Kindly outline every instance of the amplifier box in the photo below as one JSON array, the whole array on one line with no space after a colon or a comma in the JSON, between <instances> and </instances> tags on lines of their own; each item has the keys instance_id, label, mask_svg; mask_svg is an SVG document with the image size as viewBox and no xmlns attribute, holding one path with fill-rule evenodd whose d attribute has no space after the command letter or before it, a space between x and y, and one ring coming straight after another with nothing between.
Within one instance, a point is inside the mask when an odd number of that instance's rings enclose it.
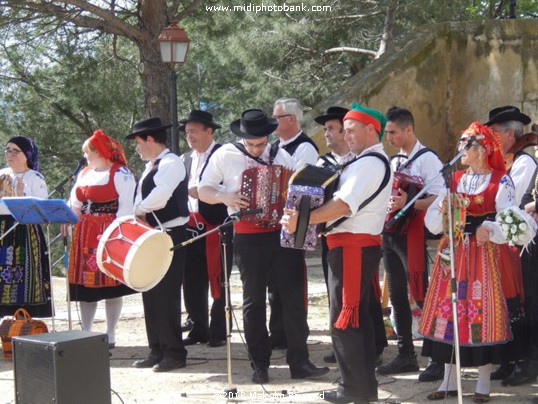
<instances>
[{"instance_id":1,"label":"amplifier box","mask_svg":"<svg viewBox=\"0 0 538 404\"><path fill-rule=\"evenodd\" d=\"M65 331L17 337L13 337L13 353L16 403L21 404L107 404L111 403L110 376L110 363L107 338L106 334L83 331Z\"/></svg>"}]
</instances>

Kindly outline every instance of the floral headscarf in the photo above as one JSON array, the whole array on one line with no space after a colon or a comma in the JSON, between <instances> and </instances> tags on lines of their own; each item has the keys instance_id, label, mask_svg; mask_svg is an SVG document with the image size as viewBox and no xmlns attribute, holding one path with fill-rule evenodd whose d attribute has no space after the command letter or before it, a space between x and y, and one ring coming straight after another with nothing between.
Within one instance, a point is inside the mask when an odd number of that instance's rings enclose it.
<instances>
[{"instance_id":1,"label":"floral headscarf","mask_svg":"<svg viewBox=\"0 0 538 404\"><path fill-rule=\"evenodd\" d=\"M120 143L114 139L108 136L100 129L97 129L93 134L88 140L93 149L97 150L100 156L113 162L126 166L127 162L124 150Z\"/></svg>"},{"instance_id":2,"label":"floral headscarf","mask_svg":"<svg viewBox=\"0 0 538 404\"><path fill-rule=\"evenodd\" d=\"M480 143L486 150L486 157L485 162L488 167L494 170L498 170L506 173L506 168L502 151L502 145L500 136L489 127L483 125L479 122L473 122L466 130L462 131L463 138L466 136L484 136L484 138L475 140L475 142Z\"/></svg>"}]
</instances>

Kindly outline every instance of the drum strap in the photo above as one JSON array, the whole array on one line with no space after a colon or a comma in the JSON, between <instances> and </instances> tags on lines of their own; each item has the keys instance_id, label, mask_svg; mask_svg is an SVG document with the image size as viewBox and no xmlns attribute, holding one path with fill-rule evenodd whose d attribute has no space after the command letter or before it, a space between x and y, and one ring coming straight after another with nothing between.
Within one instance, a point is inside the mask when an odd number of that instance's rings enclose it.
<instances>
[{"instance_id":1,"label":"drum strap","mask_svg":"<svg viewBox=\"0 0 538 404\"><path fill-rule=\"evenodd\" d=\"M390 165L386 158L382 154L375 152L371 152L361 156L355 158L342 166L342 169L355 162L362 158L371 156L376 157L383 161L385 165L385 173L382 181L378 189L358 207L357 212L364 208L366 206L374 199L378 196L383 189L387 186L390 179L390 175L391 171ZM325 229L322 233L324 235L329 232L349 218L350 217L341 217Z\"/></svg>"}]
</instances>

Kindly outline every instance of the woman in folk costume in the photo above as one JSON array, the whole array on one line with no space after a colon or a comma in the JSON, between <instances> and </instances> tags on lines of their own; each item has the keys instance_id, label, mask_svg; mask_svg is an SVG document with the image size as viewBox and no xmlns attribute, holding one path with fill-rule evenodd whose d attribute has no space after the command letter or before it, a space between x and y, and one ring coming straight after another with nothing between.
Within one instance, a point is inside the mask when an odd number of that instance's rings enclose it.
<instances>
[{"instance_id":1,"label":"woman in folk costume","mask_svg":"<svg viewBox=\"0 0 538 404\"><path fill-rule=\"evenodd\" d=\"M515 204L515 189L512 181L506 173L499 135L476 121L463 133L459 143L460 149L468 144L470 135L478 137L461 157L461 162L469 168L453 173L449 189L455 200L453 211L456 218L454 225L454 253L457 289L458 327L461 365L465 367L479 367L479 373L473 401L477 403L489 402L491 364L500 362L510 351L508 342L513 339L511 320L517 325L522 313L520 297L522 289L518 257L508 245L495 218L497 212ZM422 354L445 364L445 373L443 381L437 391L427 396L428 400L441 400L448 396L457 396L455 359L453 355L454 334L450 283L451 277L449 243L446 233L441 240L425 301L419 331L425 337ZM445 190L428 209L425 220L426 226L435 234L447 229L446 199Z\"/></svg>"},{"instance_id":2,"label":"woman in folk costume","mask_svg":"<svg viewBox=\"0 0 538 404\"><path fill-rule=\"evenodd\" d=\"M0 242L0 316L11 315L19 308L25 308L32 317L52 317L52 309L49 264L47 252L47 244L41 226L20 224L2 238ZM8 141L4 151L7 167L0 170L0 197L29 197L48 198L48 193L45 181L38 168L38 149L30 138L15 136ZM0 202L0 234L3 234L16 223L5 205Z\"/></svg>"},{"instance_id":3,"label":"woman in folk costume","mask_svg":"<svg viewBox=\"0 0 538 404\"><path fill-rule=\"evenodd\" d=\"M136 292L100 271L96 262L96 254L99 238L107 227L118 217L132 214L134 189L136 185L133 173L128 169L123 148L117 141L104 134L102 130L97 130L83 145L82 149L88 165L79 175L71 192L69 205L81 220L74 226L72 247L70 252L69 267L70 296L72 300L80 302L82 329L91 331L98 301L105 299L108 341L111 348L115 345L115 329L121 313L123 295Z\"/></svg>"}]
</instances>

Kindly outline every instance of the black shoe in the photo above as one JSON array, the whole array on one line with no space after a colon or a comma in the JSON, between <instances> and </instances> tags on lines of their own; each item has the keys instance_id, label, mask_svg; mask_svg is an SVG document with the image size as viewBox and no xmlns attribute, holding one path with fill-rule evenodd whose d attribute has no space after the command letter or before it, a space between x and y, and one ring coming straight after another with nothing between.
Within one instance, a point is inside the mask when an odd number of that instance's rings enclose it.
<instances>
[{"instance_id":1,"label":"black shoe","mask_svg":"<svg viewBox=\"0 0 538 404\"><path fill-rule=\"evenodd\" d=\"M183 344L184 346L195 345L199 343L207 343L208 341L208 339L200 339L188 336L184 339L183 340Z\"/></svg>"},{"instance_id":2,"label":"black shoe","mask_svg":"<svg viewBox=\"0 0 538 404\"><path fill-rule=\"evenodd\" d=\"M162 360L152 368L154 372L165 372L170 371L176 369L182 368L186 366L186 359L180 360L169 357L166 357Z\"/></svg>"},{"instance_id":3,"label":"black shoe","mask_svg":"<svg viewBox=\"0 0 538 404\"><path fill-rule=\"evenodd\" d=\"M416 357L416 355L405 357L399 355L389 363L385 365L381 366L376 369L376 372L381 375L386 375L404 373L415 372L419 370L419 366Z\"/></svg>"},{"instance_id":4,"label":"black shoe","mask_svg":"<svg viewBox=\"0 0 538 404\"><path fill-rule=\"evenodd\" d=\"M490 380L503 380L509 377L513 372L515 367L515 363L502 363L498 369L491 373L490 378Z\"/></svg>"},{"instance_id":5,"label":"black shoe","mask_svg":"<svg viewBox=\"0 0 538 404\"><path fill-rule=\"evenodd\" d=\"M158 364L161 360L162 358L157 357L153 355L150 355L144 359L138 360L133 363L133 366L139 368L151 368Z\"/></svg>"},{"instance_id":6,"label":"black shoe","mask_svg":"<svg viewBox=\"0 0 538 404\"><path fill-rule=\"evenodd\" d=\"M424 382L428 382L433 381L442 380L444 376L444 365L445 364L433 361L430 361L428 365L423 372L419 374L418 380Z\"/></svg>"},{"instance_id":7,"label":"black shoe","mask_svg":"<svg viewBox=\"0 0 538 404\"><path fill-rule=\"evenodd\" d=\"M210 347L218 347L222 346L226 344L226 341L224 340L210 338L207 344Z\"/></svg>"},{"instance_id":8,"label":"black shoe","mask_svg":"<svg viewBox=\"0 0 538 404\"><path fill-rule=\"evenodd\" d=\"M514 370L511 375L506 378L502 380L501 385L504 386L517 386L534 383L537 377L536 375L528 371L525 367L521 367L516 365Z\"/></svg>"},{"instance_id":9,"label":"black shoe","mask_svg":"<svg viewBox=\"0 0 538 404\"><path fill-rule=\"evenodd\" d=\"M181 331L184 332L189 332L193 329L194 325L194 322L189 318L187 318L184 323L181 324Z\"/></svg>"},{"instance_id":10,"label":"black shoe","mask_svg":"<svg viewBox=\"0 0 538 404\"><path fill-rule=\"evenodd\" d=\"M340 392L336 390L334 391L324 391L318 396L328 402L335 403L349 403L366 404L372 401L377 401L377 397L371 399L365 400L347 396Z\"/></svg>"},{"instance_id":11,"label":"black shoe","mask_svg":"<svg viewBox=\"0 0 538 404\"><path fill-rule=\"evenodd\" d=\"M337 361L334 352L333 352L329 354L324 356L323 359L324 362L329 363L336 363Z\"/></svg>"},{"instance_id":12,"label":"black shoe","mask_svg":"<svg viewBox=\"0 0 538 404\"><path fill-rule=\"evenodd\" d=\"M309 361L307 360L304 364L298 367L290 368L291 379L301 379L314 378L319 377L328 373L330 369L327 367L317 367Z\"/></svg>"},{"instance_id":13,"label":"black shoe","mask_svg":"<svg viewBox=\"0 0 538 404\"><path fill-rule=\"evenodd\" d=\"M256 384L263 384L268 383L269 379L268 374L268 369L266 368L254 367L254 372L252 378L252 382Z\"/></svg>"}]
</instances>

